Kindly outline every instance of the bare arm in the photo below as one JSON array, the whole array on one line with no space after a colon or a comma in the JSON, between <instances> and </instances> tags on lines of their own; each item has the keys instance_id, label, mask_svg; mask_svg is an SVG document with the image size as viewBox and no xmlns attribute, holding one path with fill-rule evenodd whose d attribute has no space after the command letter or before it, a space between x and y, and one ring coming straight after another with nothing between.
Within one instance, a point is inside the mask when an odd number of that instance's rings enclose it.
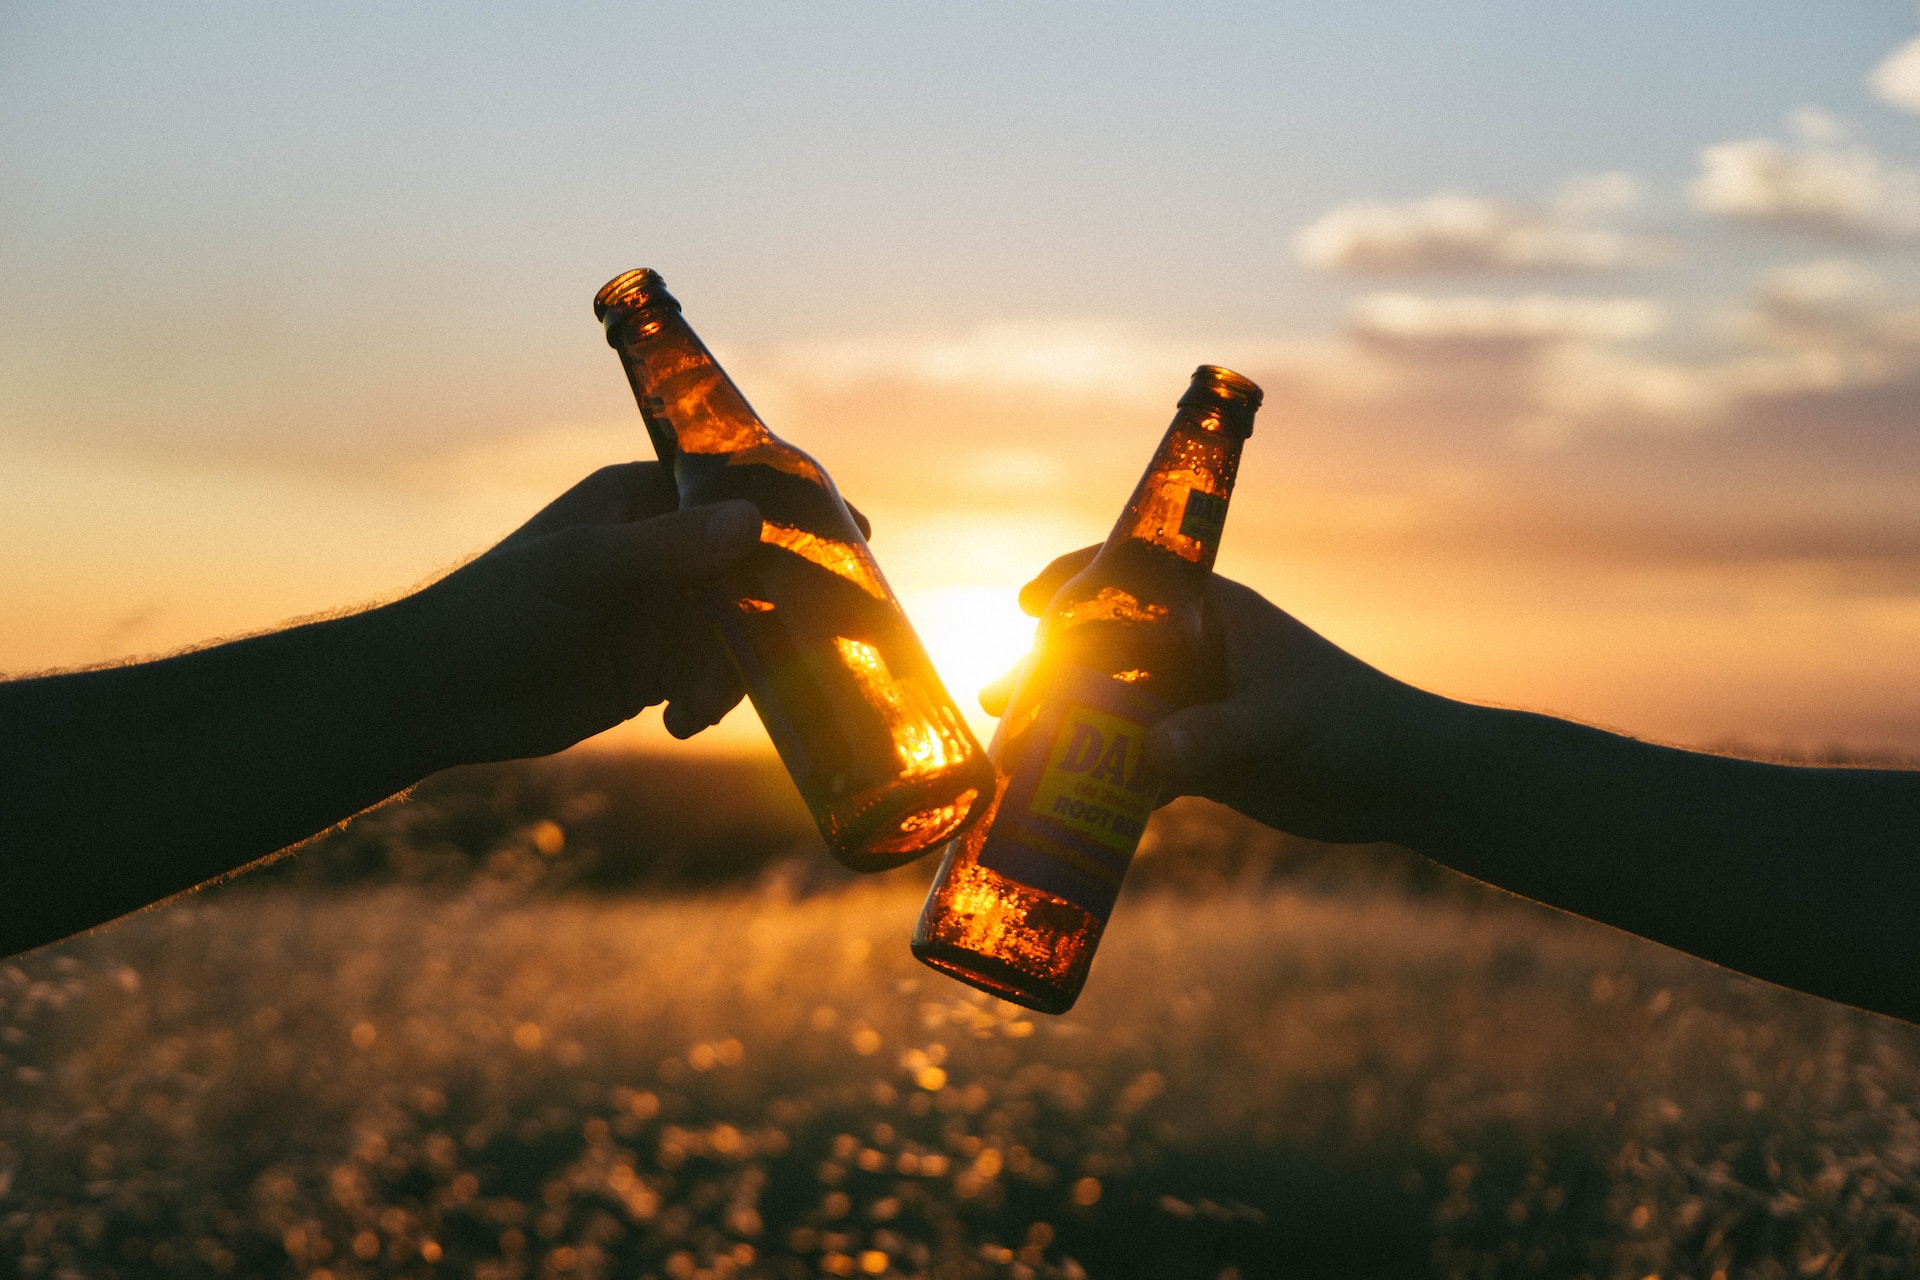
<instances>
[{"instance_id":1,"label":"bare arm","mask_svg":"<svg viewBox=\"0 0 1920 1280\"><path fill-rule=\"evenodd\" d=\"M271 854L452 765L553 752L665 700L669 730L686 737L720 718L741 696L731 670L693 603L687 581L724 568L758 542L759 516L744 502L676 513L672 484L653 463L597 471L495 548L422 591L385 606L140 664L0 683L0 955L26 949L97 924Z\"/></svg>"},{"instance_id":2,"label":"bare arm","mask_svg":"<svg viewBox=\"0 0 1920 1280\"><path fill-rule=\"evenodd\" d=\"M1920 772L1782 765L1678 750L1543 716L1437 700L1430 712L1407 725L1402 768L1429 799L1398 816L1389 837L1470 875L1770 981L1910 1020L1920 1016Z\"/></svg>"},{"instance_id":3,"label":"bare arm","mask_svg":"<svg viewBox=\"0 0 1920 1280\"><path fill-rule=\"evenodd\" d=\"M1173 714L1154 729L1148 750L1168 780L1167 795L1200 794L1296 835L1337 842L1392 841L1501 888L1638 934L1757 977L1911 1021L1920 1016L1920 771L1789 766L1678 750L1545 716L1454 702L1394 680L1336 647L1243 586L1216 578L1209 601L1226 633L1232 694L1226 701ZM1022 596L1033 613L1084 557L1057 560Z\"/></svg>"}]
</instances>

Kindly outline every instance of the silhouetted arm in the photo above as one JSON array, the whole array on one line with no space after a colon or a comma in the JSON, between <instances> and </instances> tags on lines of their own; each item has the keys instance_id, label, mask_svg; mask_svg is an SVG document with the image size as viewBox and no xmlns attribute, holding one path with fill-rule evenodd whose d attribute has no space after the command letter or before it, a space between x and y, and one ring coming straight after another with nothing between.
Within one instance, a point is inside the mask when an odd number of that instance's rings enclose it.
<instances>
[{"instance_id":1,"label":"silhouetted arm","mask_svg":"<svg viewBox=\"0 0 1920 1280\"><path fill-rule=\"evenodd\" d=\"M1678 750L1545 716L1455 702L1408 686L1353 658L1243 586L1216 578L1208 600L1227 638L1232 695L1226 701L1174 713L1154 729L1148 749L1173 794L1201 794L1298 836L1338 842L1392 841L1500 888L1627 930L1757 977L1894 1016L1920 1021L1920 771L1787 766ZM1054 563L1022 596L1031 613L1085 559L1080 552Z\"/></svg>"},{"instance_id":2,"label":"silhouetted arm","mask_svg":"<svg viewBox=\"0 0 1920 1280\"><path fill-rule=\"evenodd\" d=\"M1436 700L1407 719L1394 758L1409 796L1387 813L1382 835L1476 878L1770 981L1906 1019L1920 1020L1920 772L1789 766L1676 750L1544 716Z\"/></svg>"},{"instance_id":3,"label":"silhouetted arm","mask_svg":"<svg viewBox=\"0 0 1920 1280\"><path fill-rule=\"evenodd\" d=\"M654 464L632 464L596 472L490 551L413 596L377 608L144 663L0 683L0 955L52 941L204 882L297 842L451 765L554 752L666 699L669 730L686 737L720 718L741 697L734 675L685 582L725 568L758 543L759 517L746 502L676 512L672 484Z\"/></svg>"}]
</instances>

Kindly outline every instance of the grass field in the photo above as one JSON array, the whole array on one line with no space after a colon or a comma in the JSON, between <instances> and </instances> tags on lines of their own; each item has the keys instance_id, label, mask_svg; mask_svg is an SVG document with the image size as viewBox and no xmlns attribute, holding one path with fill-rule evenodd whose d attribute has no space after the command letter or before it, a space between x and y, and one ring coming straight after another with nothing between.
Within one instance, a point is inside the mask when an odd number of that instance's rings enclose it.
<instances>
[{"instance_id":1,"label":"grass field","mask_svg":"<svg viewBox=\"0 0 1920 1280\"><path fill-rule=\"evenodd\" d=\"M493 774L491 826L442 793L371 815L294 867L188 899L0 966L0 1265L22 1275L591 1276L1593 1276L1888 1276L1920 1273L1920 1030L1761 987L1634 940L1471 889L1410 885L1389 857L1358 879L1247 846L1248 832L1193 811L1164 823L1155 860L1198 849L1187 871L1150 873L1123 900L1080 1008L1050 1020L983 998L915 964L904 947L927 868L855 883L755 853L751 881L678 892L580 892L571 850L619 800L585 803L581 785ZM792 835L781 818L754 829L755 850ZM378 868L377 845L412 841Z\"/></svg>"}]
</instances>

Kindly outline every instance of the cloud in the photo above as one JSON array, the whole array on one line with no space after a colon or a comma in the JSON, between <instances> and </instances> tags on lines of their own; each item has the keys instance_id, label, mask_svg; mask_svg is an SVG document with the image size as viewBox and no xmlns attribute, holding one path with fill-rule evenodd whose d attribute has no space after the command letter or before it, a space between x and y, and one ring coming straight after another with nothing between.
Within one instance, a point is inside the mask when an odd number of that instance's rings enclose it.
<instances>
[{"instance_id":1,"label":"cloud","mask_svg":"<svg viewBox=\"0 0 1920 1280\"><path fill-rule=\"evenodd\" d=\"M1920 387L1920 309L1891 303L1879 278L1855 262L1835 258L1779 269L1764 278L1747 307L1734 316L1736 328L1760 351L1731 363L1725 373L1734 390L1753 407L1790 402L1841 427L1865 419L1866 401L1915 396L1903 416L1909 426L1920 425Z\"/></svg>"},{"instance_id":2,"label":"cloud","mask_svg":"<svg viewBox=\"0 0 1920 1280\"><path fill-rule=\"evenodd\" d=\"M1678 386L1686 388L1698 415L1692 426L1757 434L1785 431L1823 442L1823 449L1855 448L1883 453L1887 466L1897 466L1895 455L1915 456L1916 428L1920 428L1920 310L1891 298L1879 277L1854 260L1825 259L1772 270L1759 281L1748 301L1732 314L1728 331L1741 345L1727 354L1670 366Z\"/></svg>"},{"instance_id":3,"label":"cloud","mask_svg":"<svg viewBox=\"0 0 1920 1280\"><path fill-rule=\"evenodd\" d=\"M1082 537L1102 531L1170 417L1193 369L1203 361L1228 365L1254 376L1282 344L1271 339L1162 338L1119 323L1082 320L1008 320L945 333L900 333L790 341L723 357L773 429L815 455L875 519L895 523L913 511L964 509L1026 518L1036 512L1087 522Z\"/></svg>"},{"instance_id":4,"label":"cloud","mask_svg":"<svg viewBox=\"0 0 1920 1280\"><path fill-rule=\"evenodd\" d=\"M1862 353L1920 352L1920 311L1889 305L1879 276L1849 259L1826 259L1773 270L1763 279L1745 316L1752 336L1769 345L1801 349L1844 349Z\"/></svg>"},{"instance_id":5,"label":"cloud","mask_svg":"<svg viewBox=\"0 0 1920 1280\"><path fill-rule=\"evenodd\" d=\"M1790 129L1796 137L1808 142L1834 144L1850 141L1853 135L1853 126L1845 119L1816 106L1802 106L1787 114Z\"/></svg>"},{"instance_id":6,"label":"cloud","mask_svg":"<svg viewBox=\"0 0 1920 1280\"><path fill-rule=\"evenodd\" d=\"M1920 36L1901 46L1883 60L1870 75L1869 82L1876 94L1883 100L1906 111L1920 113Z\"/></svg>"},{"instance_id":7,"label":"cloud","mask_svg":"<svg viewBox=\"0 0 1920 1280\"><path fill-rule=\"evenodd\" d=\"M1094 495L1125 488L1195 365L1204 359L1237 367L1268 389L1268 422L1312 429L1405 458L1502 452L1515 440L1538 446L1603 437L1682 438L1790 420L1811 434L1887 433L1920 420L1898 401L1910 390L1920 406L1920 309L1906 305L1856 260L1823 259L1772 272L1706 330L1655 296L1381 290L1358 297L1334 331L1250 338L1167 338L1106 321L1005 321L947 333L810 340L725 353L726 361L775 429L815 453L861 502L891 492L924 507L1095 509ZM586 418L436 456L436 482L462 490L555 490L600 462L644 447L632 418L621 410L609 419Z\"/></svg>"},{"instance_id":8,"label":"cloud","mask_svg":"<svg viewBox=\"0 0 1920 1280\"><path fill-rule=\"evenodd\" d=\"M913 335L785 344L774 354L767 373L782 380L829 388L880 379L940 387L962 386L993 391L1088 393L1111 397L1165 385L1167 361L1180 359L1164 347L1142 339L1109 322L990 322L958 336Z\"/></svg>"},{"instance_id":9,"label":"cloud","mask_svg":"<svg viewBox=\"0 0 1920 1280\"><path fill-rule=\"evenodd\" d=\"M1872 244L1920 237L1920 172L1885 164L1867 145L1847 142L1844 124L1823 112L1804 108L1792 116L1797 142L1760 138L1716 144L1701 151L1701 171L1688 192L1696 209L1725 220L1841 243Z\"/></svg>"},{"instance_id":10,"label":"cloud","mask_svg":"<svg viewBox=\"0 0 1920 1280\"><path fill-rule=\"evenodd\" d=\"M1537 294L1517 297L1431 296L1409 293L1384 293L1359 299L1350 315L1349 331L1364 342L1413 350L1424 344L1438 344L1452 351L1479 346L1501 352L1517 346L1533 348L1574 339L1618 341L1643 338L1665 327L1665 311L1658 302L1641 298L1589 298Z\"/></svg>"},{"instance_id":11,"label":"cloud","mask_svg":"<svg viewBox=\"0 0 1920 1280\"><path fill-rule=\"evenodd\" d=\"M1170 338L1109 321L1006 321L942 333L816 339L729 352L723 357L776 430L815 454L874 518L893 530L932 511L996 512L995 519L1053 518L1095 535L1131 482L1194 365L1205 359L1237 367L1267 388L1266 432L1292 451L1319 451L1332 469L1363 465L1382 480L1456 468L1525 469L1558 452L1571 459L1639 449L1645 459L1726 450L1785 448L1793 457L1831 460L1875 492L1919 466L1920 402L1920 310L1854 259L1826 258L1771 272L1708 327L1656 296L1550 292L1373 290L1355 299L1338 328L1254 338ZM484 445L442 462L439 484L466 491L557 489L601 460L640 446L634 423L624 411Z\"/></svg>"},{"instance_id":12,"label":"cloud","mask_svg":"<svg viewBox=\"0 0 1920 1280\"><path fill-rule=\"evenodd\" d=\"M1507 298L1386 293L1360 299L1348 317L1348 349L1306 370L1327 398L1346 388L1351 411L1402 423L1417 419L1471 421L1530 443L1554 443L1589 434L1626 431L1681 435L1791 422L1800 430L1839 436L1853 430L1890 438L1920 427L1920 311L1891 299L1878 276L1850 259L1825 259L1779 269L1765 275L1720 331L1731 344L1719 354L1677 359L1647 348L1669 325L1665 308L1652 299L1537 295Z\"/></svg>"},{"instance_id":13,"label":"cloud","mask_svg":"<svg viewBox=\"0 0 1920 1280\"><path fill-rule=\"evenodd\" d=\"M1655 300L1630 297L1601 298L1537 295L1514 297L1442 296L1394 293L1372 295L1356 302L1346 327L1356 358L1387 367L1370 378L1388 418L1406 421L1423 417L1534 444L1553 443L1598 430L1687 431L1716 420L1715 390L1686 365L1660 360L1641 351L1637 345L1668 328L1667 309Z\"/></svg>"},{"instance_id":14,"label":"cloud","mask_svg":"<svg viewBox=\"0 0 1920 1280\"><path fill-rule=\"evenodd\" d=\"M1163 424L1187 372L1203 358L1239 368L1267 387L1272 419L1312 418L1337 434L1359 432L1416 452L1515 441L1544 446L1597 435L1685 436L1736 429L1789 411L1808 421L1851 422L1868 400L1886 398L1920 374L1920 314L1890 303L1875 277L1851 260L1824 260L1774 272L1713 333L1675 332L1674 313L1657 297L1379 291L1357 298L1335 334L1169 343L1113 323L1056 322L999 323L951 335L889 336L783 345L734 360L775 428L814 444L846 482L881 484L870 441L899 436L917 442L909 455L884 451L888 467L913 469L922 501L1018 504L1094 481L1087 468L1127 471L1135 462L1101 447L1118 428L1144 439ZM565 454L558 439L541 442L542 455Z\"/></svg>"},{"instance_id":15,"label":"cloud","mask_svg":"<svg viewBox=\"0 0 1920 1280\"><path fill-rule=\"evenodd\" d=\"M1363 275L1580 273L1626 266L1663 256L1669 247L1651 239L1592 224L1598 219L1633 206L1639 199L1638 184L1628 175L1615 173L1575 179L1548 205L1532 205L1446 192L1408 203L1356 202L1337 207L1297 233L1292 243L1299 261L1321 271Z\"/></svg>"}]
</instances>

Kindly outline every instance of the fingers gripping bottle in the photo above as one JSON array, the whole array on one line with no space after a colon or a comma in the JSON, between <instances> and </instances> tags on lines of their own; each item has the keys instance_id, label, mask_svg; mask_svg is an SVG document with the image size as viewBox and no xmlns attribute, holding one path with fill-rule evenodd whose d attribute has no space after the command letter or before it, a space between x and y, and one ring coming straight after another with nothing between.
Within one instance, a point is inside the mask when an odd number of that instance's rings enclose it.
<instances>
[{"instance_id":1,"label":"fingers gripping bottle","mask_svg":"<svg viewBox=\"0 0 1920 1280\"><path fill-rule=\"evenodd\" d=\"M594 307L623 363L657 454L672 470L683 507L745 497L763 513L761 544L748 561L709 592L708 608L756 710L835 857L857 871L879 871L908 862L978 819L993 788L992 766L947 693L831 479L812 458L771 434L684 319L657 272L628 271L601 288Z\"/></svg>"},{"instance_id":2,"label":"fingers gripping bottle","mask_svg":"<svg viewBox=\"0 0 1920 1280\"><path fill-rule=\"evenodd\" d=\"M913 954L935 968L1014 1003L1057 1015L1073 1006L1160 787L1143 760L1147 729L1170 711L1222 697L1225 659L1203 604L1245 439L1263 395L1254 383L1221 367L1201 365L1131 499L1094 561L1057 591L1041 621L1034 651L989 748L1000 777L986 819L949 845L913 937Z\"/></svg>"}]
</instances>

